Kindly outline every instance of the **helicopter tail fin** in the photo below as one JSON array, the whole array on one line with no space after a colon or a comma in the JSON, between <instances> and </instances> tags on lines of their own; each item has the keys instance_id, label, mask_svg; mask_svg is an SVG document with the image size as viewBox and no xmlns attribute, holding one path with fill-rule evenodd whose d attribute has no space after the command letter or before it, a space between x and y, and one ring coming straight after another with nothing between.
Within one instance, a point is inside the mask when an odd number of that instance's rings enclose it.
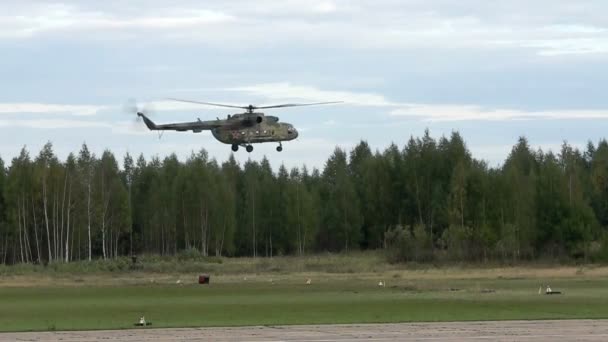
<instances>
[{"instance_id":1,"label":"helicopter tail fin","mask_svg":"<svg viewBox=\"0 0 608 342\"><path fill-rule=\"evenodd\" d=\"M156 130L157 129L157 125L151 120L142 113L140 112L139 112L136 114L140 117L142 117L144 122L148 128L148 129L152 130Z\"/></svg>"}]
</instances>

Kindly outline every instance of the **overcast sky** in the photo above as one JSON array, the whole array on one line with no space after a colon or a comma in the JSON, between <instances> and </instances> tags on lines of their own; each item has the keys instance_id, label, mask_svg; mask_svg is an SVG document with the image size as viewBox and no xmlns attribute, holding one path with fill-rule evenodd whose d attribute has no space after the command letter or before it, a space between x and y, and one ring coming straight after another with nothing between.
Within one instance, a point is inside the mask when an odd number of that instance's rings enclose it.
<instances>
[{"instance_id":1,"label":"overcast sky","mask_svg":"<svg viewBox=\"0 0 608 342\"><path fill-rule=\"evenodd\" d=\"M224 117L233 110L163 101L168 97L246 105L314 101L346 101L337 105L266 110L268 114L294 124L300 132L299 140L286 143L282 153L275 152L276 144L258 144L250 155L241 148L235 155L240 162L266 155L274 167L303 165L321 167L336 145L348 149L366 139L373 149L384 150L392 141L402 147L410 136L422 136L426 127L435 138L459 130L475 157L500 165L519 136L526 136L534 148L557 149L564 140L578 147L607 136L608 128L608 1L547 0L389 0L335 1L297 0L267 1L134 1L7 1L0 3L0 154L7 164L25 145L34 156L48 140L62 160L84 142L98 154L108 147L121 159L125 153L163 156L174 151L182 159L202 147L221 162L231 153L230 147L215 140L210 133L165 132L161 139L123 109L130 97L152 110L157 123Z\"/></svg>"}]
</instances>

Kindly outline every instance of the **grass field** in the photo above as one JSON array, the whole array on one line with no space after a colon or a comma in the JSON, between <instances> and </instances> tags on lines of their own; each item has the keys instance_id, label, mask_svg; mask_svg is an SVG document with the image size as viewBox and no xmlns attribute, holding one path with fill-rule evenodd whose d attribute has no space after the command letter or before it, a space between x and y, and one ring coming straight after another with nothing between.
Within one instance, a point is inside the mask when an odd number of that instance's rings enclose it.
<instances>
[{"instance_id":1,"label":"grass field","mask_svg":"<svg viewBox=\"0 0 608 342\"><path fill-rule=\"evenodd\" d=\"M378 270L366 269L361 272L293 271L287 272L279 267L284 261L277 257L275 271L229 272L212 277L210 285L196 285L196 273L171 273L125 272L102 274L75 274L29 273L0 276L0 331L96 329L135 328L133 324L143 315L157 327L220 326L286 324L440 321L528 319L608 318L608 268L599 267L473 268L400 269L396 266L386 266ZM563 291L562 295L538 295L539 285L549 283L554 290ZM387 282L385 287L378 287L379 280ZM246 261L236 260L223 263L242 263ZM306 278L312 279L312 284L305 285Z\"/></svg>"}]
</instances>

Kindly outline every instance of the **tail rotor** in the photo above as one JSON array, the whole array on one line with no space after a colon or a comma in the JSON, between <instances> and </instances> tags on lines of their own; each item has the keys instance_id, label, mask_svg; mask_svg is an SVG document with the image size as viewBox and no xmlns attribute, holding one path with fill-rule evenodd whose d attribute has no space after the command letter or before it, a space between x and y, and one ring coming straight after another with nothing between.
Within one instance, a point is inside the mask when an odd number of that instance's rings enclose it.
<instances>
[{"instance_id":1,"label":"tail rotor","mask_svg":"<svg viewBox=\"0 0 608 342\"><path fill-rule=\"evenodd\" d=\"M154 117L154 107L151 103L147 103L143 105L139 105L135 99L131 98L126 101L123 107L123 111L128 115L132 116L132 124L138 124L142 122L142 114L150 118Z\"/></svg>"}]
</instances>

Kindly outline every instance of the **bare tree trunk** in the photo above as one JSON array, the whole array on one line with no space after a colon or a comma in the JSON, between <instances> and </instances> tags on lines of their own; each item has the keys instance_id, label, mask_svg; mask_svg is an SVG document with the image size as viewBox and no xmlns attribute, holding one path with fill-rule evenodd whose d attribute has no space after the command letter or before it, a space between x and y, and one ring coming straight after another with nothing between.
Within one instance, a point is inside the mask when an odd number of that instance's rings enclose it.
<instances>
[{"instance_id":1,"label":"bare tree trunk","mask_svg":"<svg viewBox=\"0 0 608 342\"><path fill-rule=\"evenodd\" d=\"M222 255L224 241L225 237L226 225L226 218L224 218L222 232L221 238L219 244L219 249L216 243L216 256L218 256L218 257Z\"/></svg>"},{"instance_id":2,"label":"bare tree trunk","mask_svg":"<svg viewBox=\"0 0 608 342\"><path fill-rule=\"evenodd\" d=\"M296 186L296 196L297 216L298 223L297 225L297 229L298 249L298 253L300 256L303 254L302 247L302 232L301 225L300 210L300 206L299 191L300 187L299 180Z\"/></svg>"},{"instance_id":3,"label":"bare tree trunk","mask_svg":"<svg viewBox=\"0 0 608 342\"><path fill-rule=\"evenodd\" d=\"M420 193L419 189L419 185L418 180L417 173L415 170L414 174L416 191L416 196L417 206L419 217L420 224L423 225L424 223L422 213L421 202L419 193Z\"/></svg>"},{"instance_id":4,"label":"bare tree trunk","mask_svg":"<svg viewBox=\"0 0 608 342\"><path fill-rule=\"evenodd\" d=\"M3 249L3 255L2 264L6 264L6 260L8 253L8 246L9 240L7 235L5 238L5 243Z\"/></svg>"},{"instance_id":5,"label":"bare tree trunk","mask_svg":"<svg viewBox=\"0 0 608 342\"><path fill-rule=\"evenodd\" d=\"M92 256L91 235L91 188L90 169L89 171L88 185L87 206L87 216L88 222L87 226L88 234L88 260L90 261L92 260Z\"/></svg>"},{"instance_id":6,"label":"bare tree trunk","mask_svg":"<svg viewBox=\"0 0 608 342\"><path fill-rule=\"evenodd\" d=\"M105 233L106 235L105 226L105 215L102 215L102 224L101 228L102 234L102 251L103 259L106 260L106 250Z\"/></svg>"},{"instance_id":7,"label":"bare tree trunk","mask_svg":"<svg viewBox=\"0 0 608 342\"><path fill-rule=\"evenodd\" d=\"M67 217L66 231L65 246L65 262L69 262L69 248L70 228L70 222L71 202L71 181L70 183L68 192L68 196Z\"/></svg>"},{"instance_id":8,"label":"bare tree trunk","mask_svg":"<svg viewBox=\"0 0 608 342\"><path fill-rule=\"evenodd\" d=\"M306 239L307 233L306 235L306 230L303 231L302 246L302 251L303 255L306 250Z\"/></svg>"},{"instance_id":9,"label":"bare tree trunk","mask_svg":"<svg viewBox=\"0 0 608 342\"><path fill-rule=\"evenodd\" d=\"M253 236L252 240L253 244L253 255L254 259L257 255L256 247L256 235L255 216L255 190L252 186L252 204L253 202L252 209L252 224Z\"/></svg>"},{"instance_id":10,"label":"bare tree trunk","mask_svg":"<svg viewBox=\"0 0 608 342\"><path fill-rule=\"evenodd\" d=\"M113 257L112 252L113 254L113 229L109 229L109 240L108 244L109 258L112 259Z\"/></svg>"},{"instance_id":11,"label":"bare tree trunk","mask_svg":"<svg viewBox=\"0 0 608 342\"><path fill-rule=\"evenodd\" d=\"M106 248L106 217L109 206L109 202L110 198L109 193L106 200L104 182L104 176L103 167L102 165L101 184L101 192L102 214L102 228L101 226L102 234L102 249L103 259L105 260L107 259Z\"/></svg>"},{"instance_id":12,"label":"bare tree trunk","mask_svg":"<svg viewBox=\"0 0 608 342\"><path fill-rule=\"evenodd\" d=\"M68 178L68 173L67 168L65 172L64 186L62 203L61 208L61 225L60 233L62 244L63 242L64 219L65 207L65 203L67 186ZM67 251L67 246L61 246L62 247L64 247L66 251ZM67 245L67 233L66 235L66 245ZM68 205L69 207L69 202Z\"/></svg>"},{"instance_id":13,"label":"bare tree trunk","mask_svg":"<svg viewBox=\"0 0 608 342\"><path fill-rule=\"evenodd\" d=\"M270 258L272 258L273 254L272 241L272 224L274 222L273 219L273 213L272 208L271 206L270 213L270 220L271 224L268 226L268 230L270 254Z\"/></svg>"},{"instance_id":14,"label":"bare tree trunk","mask_svg":"<svg viewBox=\"0 0 608 342\"><path fill-rule=\"evenodd\" d=\"M206 238L207 236L206 231L207 229L205 216L203 212L203 206L201 205L200 215L201 225L201 252L205 257L206 255L206 248L207 242Z\"/></svg>"},{"instance_id":15,"label":"bare tree trunk","mask_svg":"<svg viewBox=\"0 0 608 342\"><path fill-rule=\"evenodd\" d=\"M106 238L105 240L106 234L106 222L105 217L106 219L105 210L106 212L105 207L104 210L102 212L102 222L101 226L102 238L102 252L103 258L105 261L107 257L106 252ZM103 189L102 192L103 194ZM102 202L103 204L103 199Z\"/></svg>"},{"instance_id":16,"label":"bare tree trunk","mask_svg":"<svg viewBox=\"0 0 608 342\"><path fill-rule=\"evenodd\" d=\"M78 255L78 260L82 260L81 254L82 252L81 244L82 242L81 233L81 229L78 229L78 240L77 238L78 244L78 249L77 247Z\"/></svg>"},{"instance_id":17,"label":"bare tree trunk","mask_svg":"<svg viewBox=\"0 0 608 342\"><path fill-rule=\"evenodd\" d=\"M38 263L40 264L42 263L41 259L41 255L39 241L37 232L37 228L36 209L34 203L34 199L32 194L32 208L34 223L34 229L36 245Z\"/></svg>"},{"instance_id":18,"label":"bare tree trunk","mask_svg":"<svg viewBox=\"0 0 608 342\"><path fill-rule=\"evenodd\" d=\"M45 219L45 223L47 236L48 258L49 264L52 260L52 253L50 237L49 224L48 212L47 207L47 196L46 189L47 191L46 182L46 176L43 180L43 206Z\"/></svg>"},{"instance_id":19,"label":"bare tree trunk","mask_svg":"<svg viewBox=\"0 0 608 342\"><path fill-rule=\"evenodd\" d=\"M211 231L211 230L209 226L209 222L208 218L209 216L208 207L206 207L205 210L205 228L206 226L205 249L204 256L208 256L209 255L208 250L209 252L209 242L211 239L211 235L210 237Z\"/></svg>"},{"instance_id":20,"label":"bare tree trunk","mask_svg":"<svg viewBox=\"0 0 608 342\"><path fill-rule=\"evenodd\" d=\"M55 258L59 258L58 249L58 245L57 247L58 240L57 236L58 232L57 221L58 217L57 212L58 214L58 203L57 194L56 192L54 197L53 195L52 215L53 237L53 254Z\"/></svg>"},{"instance_id":21,"label":"bare tree trunk","mask_svg":"<svg viewBox=\"0 0 608 342\"><path fill-rule=\"evenodd\" d=\"M160 245L160 249L161 255L165 255L165 227L164 220L162 220L161 223L161 234Z\"/></svg>"},{"instance_id":22,"label":"bare tree trunk","mask_svg":"<svg viewBox=\"0 0 608 342\"><path fill-rule=\"evenodd\" d=\"M19 219L18 222L18 230L19 244L19 248L21 260L21 263L24 263L23 245L22 232L22 226L21 219ZM21 217L21 210L19 206L18 207L18 217Z\"/></svg>"},{"instance_id":23,"label":"bare tree trunk","mask_svg":"<svg viewBox=\"0 0 608 342\"><path fill-rule=\"evenodd\" d=\"M115 233L115 239L114 248L115 246L114 252L114 256L115 258L118 257L118 244L119 236L118 231L116 235Z\"/></svg>"},{"instance_id":24,"label":"bare tree trunk","mask_svg":"<svg viewBox=\"0 0 608 342\"><path fill-rule=\"evenodd\" d=\"M464 227L464 209L463 198L462 191L459 197L460 197L460 201L461 217L461 227Z\"/></svg>"},{"instance_id":25,"label":"bare tree trunk","mask_svg":"<svg viewBox=\"0 0 608 342\"><path fill-rule=\"evenodd\" d=\"M27 227L27 210L24 202L22 199L22 204L23 206L21 211L22 215L23 223L24 239L25 243L24 243L26 250L25 256L28 263L33 260L32 252L30 242L29 233Z\"/></svg>"},{"instance_id":26,"label":"bare tree trunk","mask_svg":"<svg viewBox=\"0 0 608 342\"><path fill-rule=\"evenodd\" d=\"M189 249L190 247L188 239L188 233L187 226L186 213L183 196L183 192L182 194L181 199L182 217L183 223L183 228L184 248Z\"/></svg>"}]
</instances>

